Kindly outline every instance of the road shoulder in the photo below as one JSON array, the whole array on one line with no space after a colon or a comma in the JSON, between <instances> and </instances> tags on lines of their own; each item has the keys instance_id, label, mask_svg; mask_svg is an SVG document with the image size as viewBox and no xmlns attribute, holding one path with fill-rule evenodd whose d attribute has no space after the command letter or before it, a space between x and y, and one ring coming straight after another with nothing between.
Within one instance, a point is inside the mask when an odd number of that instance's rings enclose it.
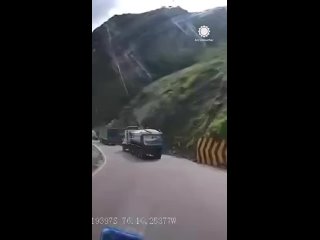
<instances>
[{"instance_id":1,"label":"road shoulder","mask_svg":"<svg viewBox=\"0 0 320 240\"><path fill-rule=\"evenodd\" d=\"M102 151L97 144L93 143L92 144L92 176L93 176L99 171L103 168L106 162L106 160L105 156Z\"/></svg>"}]
</instances>

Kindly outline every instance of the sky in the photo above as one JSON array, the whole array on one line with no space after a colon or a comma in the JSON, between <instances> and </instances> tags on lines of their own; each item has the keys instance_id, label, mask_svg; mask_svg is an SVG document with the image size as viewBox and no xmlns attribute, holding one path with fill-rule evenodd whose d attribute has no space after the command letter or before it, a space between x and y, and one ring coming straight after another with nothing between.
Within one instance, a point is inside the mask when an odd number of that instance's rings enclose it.
<instances>
[{"instance_id":1,"label":"sky","mask_svg":"<svg viewBox=\"0 0 320 240\"><path fill-rule=\"evenodd\" d=\"M140 13L145 12L166 6L179 6L191 12L196 12L205 10L221 6L227 6L227 0L92 0L92 30L101 25L111 17L116 14L131 13Z\"/></svg>"}]
</instances>

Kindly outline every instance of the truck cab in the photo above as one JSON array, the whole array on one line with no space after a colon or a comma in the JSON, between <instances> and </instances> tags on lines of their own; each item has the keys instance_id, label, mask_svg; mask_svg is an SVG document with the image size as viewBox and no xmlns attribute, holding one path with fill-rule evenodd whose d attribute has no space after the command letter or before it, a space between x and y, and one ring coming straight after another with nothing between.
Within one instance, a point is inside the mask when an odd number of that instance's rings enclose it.
<instances>
[{"instance_id":1,"label":"truck cab","mask_svg":"<svg viewBox=\"0 0 320 240\"><path fill-rule=\"evenodd\" d=\"M129 136L130 138L129 134L131 130L137 130L140 128L137 126L129 126L125 129L124 134L122 144L123 145L129 144L130 143Z\"/></svg>"}]
</instances>

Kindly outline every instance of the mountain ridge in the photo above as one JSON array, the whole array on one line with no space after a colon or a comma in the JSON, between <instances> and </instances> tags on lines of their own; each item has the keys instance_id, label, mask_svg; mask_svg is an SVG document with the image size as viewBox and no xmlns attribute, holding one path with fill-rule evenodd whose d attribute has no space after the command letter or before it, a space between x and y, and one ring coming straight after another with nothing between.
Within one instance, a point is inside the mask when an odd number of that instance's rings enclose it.
<instances>
[{"instance_id":1,"label":"mountain ridge","mask_svg":"<svg viewBox=\"0 0 320 240\"><path fill-rule=\"evenodd\" d=\"M191 13L181 8L162 8L140 14L129 14L115 15L99 27L94 30L92 36L93 43L92 50L92 83L93 87L92 118L93 126L105 124L118 117L123 107L131 101L144 87L165 76L195 64L199 55L207 49L216 47L222 42L226 42L226 7L220 7L197 13ZM215 41L212 43L195 43L194 39L197 38L197 28L203 25L208 25L213 31L213 37Z\"/></svg>"}]
</instances>

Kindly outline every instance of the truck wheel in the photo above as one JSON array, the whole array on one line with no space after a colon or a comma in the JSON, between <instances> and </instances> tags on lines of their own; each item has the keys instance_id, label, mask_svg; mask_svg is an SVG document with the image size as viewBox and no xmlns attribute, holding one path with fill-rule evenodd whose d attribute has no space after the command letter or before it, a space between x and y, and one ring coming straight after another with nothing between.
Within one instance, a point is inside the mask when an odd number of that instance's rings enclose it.
<instances>
[{"instance_id":1,"label":"truck wheel","mask_svg":"<svg viewBox=\"0 0 320 240\"><path fill-rule=\"evenodd\" d=\"M139 158L141 159L145 159L145 154L143 149L140 149L139 152Z\"/></svg>"},{"instance_id":2,"label":"truck wheel","mask_svg":"<svg viewBox=\"0 0 320 240\"><path fill-rule=\"evenodd\" d=\"M135 155L139 158L140 158L140 149L136 149L136 151Z\"/></svg>"},{"instance_id":3,"label":"truck wheel","mask_svg":"<svg viewBox=\"0 0 320 240\"><path fill-rule=\"evenodd\" d=\"M145 153L144 149L142 149L142 159L146 159L147 157Z\"/></svg>"},{"instance_id":4,"label":"truck wheel","mask_svg":"<svg viewBox=\"0 0 320 240\"><path fill-rule=\"evenodd\" d=\"M158 155L154 156L154 159L158 160L161 159L161 155Z\"/></svg>"},{"instance_id":5,"label":"truck wheel","mask_svg":"<svg viewBox=\"0 0 320 240\"><path fill-rule=\"evenodd\" d=\"M122 147L122 151L124 151L125 153L126 149L124 145L123 144Z\"/></svg>"}]
</instances>

